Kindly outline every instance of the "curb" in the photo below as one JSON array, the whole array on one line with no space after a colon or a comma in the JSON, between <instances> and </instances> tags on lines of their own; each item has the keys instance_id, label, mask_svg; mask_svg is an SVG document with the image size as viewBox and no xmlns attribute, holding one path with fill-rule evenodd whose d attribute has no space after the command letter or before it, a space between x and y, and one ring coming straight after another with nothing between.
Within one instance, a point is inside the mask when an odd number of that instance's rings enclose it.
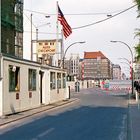
<instances>
[{"instance_id":1,"label":"curb","mask_svg":"<svg viewBox=\"0 0 140 140\"><path fill-rule=\"evenodd\" d=\"M45 111L49 111L56 108L61 107L65 105L67 105L71 103L75 102L79 100L80 99L76 98L72 100L63 100L64 103L60 104L56 103L53 104L55 105L49 108L45 108L36 112L34 112L24 116L16 118L17 119L10 120L6 122L0 124L0 126L3 126L13 122L15 122L22 119L33 116L34 115L41 113ZM9 117L7 116L6 116L3 118L0 119L6 119ZM34 109L30 109L32 110L36 109L35 107ZM47 104L46 107L48 107ZM22 111L25 112L27 111ZM20 111L19 113L21 113Z\"/></svg>"}]
</instances>

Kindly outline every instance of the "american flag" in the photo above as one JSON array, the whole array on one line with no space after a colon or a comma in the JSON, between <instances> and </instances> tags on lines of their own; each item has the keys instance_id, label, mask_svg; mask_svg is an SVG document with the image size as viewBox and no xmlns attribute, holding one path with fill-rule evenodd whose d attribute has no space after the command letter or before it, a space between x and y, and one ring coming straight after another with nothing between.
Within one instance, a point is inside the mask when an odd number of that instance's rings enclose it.
<instances>
[{"instance_id":1,"label":"american flag","mask_svg":"<svg viewBox=\"0 0 140 140\"><path fill-rule=\"evenodd\" d=\"M58 4L58 22L59 20L61 24L63 29L63 33L66 39L72 32L72 29L68 23L67 22Z\"/></svg>"}]
</instances>

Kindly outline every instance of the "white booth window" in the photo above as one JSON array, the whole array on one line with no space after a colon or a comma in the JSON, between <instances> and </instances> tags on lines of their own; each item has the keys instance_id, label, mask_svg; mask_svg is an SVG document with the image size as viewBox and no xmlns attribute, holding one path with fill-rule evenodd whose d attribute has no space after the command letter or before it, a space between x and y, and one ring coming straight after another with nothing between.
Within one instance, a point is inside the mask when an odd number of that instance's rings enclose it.
<instances>
[{"instance_id":1,"label":"white booth window","mask_svg":"<svg viewBox=\"0 0 140 140\"><path fill-rule=\"evenodd\" d=\"M61 88L61 73L57 73L57 88Z\"/></svg>"},{"instance_id":2,"label":"white booth window","mask_svg":"<svg viewBox=\"0 0 140 140\"><path fill-rule=\"evenodd\" d=\"M20 68L15 66L9 65L9 91L19 91L20 89Z\"/></svg>"},{"instance_id":3,"label":"white booth window","mask_svg":"<svg viewBox=\"0 0 140 140\"><path fill-rule=\"evenodd\" d=\"M50 72L50 88L51 90L56 88L56 83L55 72Z\"/></svg>"},{"instance_id":4,"label":"white booth window","mask_svg":"<svg viewBox=\"0 0 140 140\"><path fill-rule=\"evenodd\" d=\"M28 87L29 91L37 90L36 89L36 70L34 69L29 69L28 74Z\"/></svg>"},{"instance_id":5,"label":"white booth window","mask_svg":"<svg viewBox=\"0 0 140 140\"><path fill-rule=\"evenodd\" d=\"M67 74L63 73L63 88L66 88L66 75Z\"/></svg>"}]
</instances>

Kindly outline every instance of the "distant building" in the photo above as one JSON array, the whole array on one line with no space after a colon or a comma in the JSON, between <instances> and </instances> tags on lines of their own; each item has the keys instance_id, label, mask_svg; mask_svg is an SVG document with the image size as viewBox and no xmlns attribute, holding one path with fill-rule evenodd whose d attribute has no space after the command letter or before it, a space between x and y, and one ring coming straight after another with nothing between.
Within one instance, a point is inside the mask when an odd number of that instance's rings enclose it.
<instances>
[{"instance_id":1,"label":"distant building","mask_svg":"<svg viewBox=\"0 0 140 140\"><path fill-rule=\"evenodd\" d=\"M84 59L80 59L79 64L79 75L78 79L80 80L84 80Z\"/></svg>"},{"instance_id":2,"label":"distant building","mask_svg":"<svg viewBox=\"0 0 140 140\"><path fill-rule=\"evenodd\" d=\"M92 79L98 80L103 79L112 79L112 75L111 64L110 60L100 51L96 52L85 52L84 55L84 79L89 79L87 80Z\"/></svg>"},{"instance_id":3,"label":"distant building","mask_svg":"<svg viewBox=\"0 0 140 140\"><path fill-rule=\"evenodd\" d=\"M64 66L67 70L68 75L71 76L71 77L74 81L74 77L79 79L80 76L78 75L80 75L79 70L80 72L80 68L79 65L80 67L79 61L80 63L80 59L79 54L71 54L70 58L66 60L65 61L65 66Z\"/></svg>"},{"instance_id":4,"label":"distant building","mask_svg":"<svg viewBox=\"0 0 140 140\"><path fill-rule=\"evenodd\" d=\"M120 65L116 64L114 64L113 67L113 79L120 80L121 80L121 69Z\"/></svg>"}]
</instances>

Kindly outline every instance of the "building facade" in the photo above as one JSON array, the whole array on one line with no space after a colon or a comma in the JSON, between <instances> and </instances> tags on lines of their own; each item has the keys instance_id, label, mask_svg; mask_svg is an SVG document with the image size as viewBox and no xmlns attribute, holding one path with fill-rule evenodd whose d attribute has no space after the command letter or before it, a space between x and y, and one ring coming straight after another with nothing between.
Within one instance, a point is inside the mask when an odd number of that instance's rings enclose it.
<instances>
[{"instance_id":1,"label":"building facade","mask_svg":"<svg viewBox=\"0 0 140 140\"><path fill-rule=\"evenodd\" d=\"M136 79L140 79L140 62L138 62L134 64L134 70L133 68L134 72L134 78Z\"/></svg>"},{"instance_id":2,"label":"building facade","mask_svg":"<svg viewBox=\"0 0 140 140\"><path fill-rule=\"evenodd\" d=\"M67 70L68 75L74 80L74 77L78 79L79 79L80 75L80 59L79 54L71 54L70 58L66 60L65 61L65 67Z\"/></svg>"},{"instance_id":3,"label":"building facade","mask_svg":"<svg viewBox=\"0 0 140 140\"><path fill-rule=\"evenodd\" d=\"M0 55L0 63L1 67L0 76L0 116L1 116L18 112L30 109L41 106L43 104L45 105L59 101L64 100L69 98L68 89L66 83L66 73L64 70L57 67L52 67L47 65L43 65L40 63L22 59L17 59L17 57L11 57L4 55Z\"/></svg>"},{"instance_id":4,"label":"building facade","mask_svg":"<svg viewBox=\"0 0 140 140\"><path fill-rule=\"evenodd\" d=\"M1 0L1 52L7 54L21 58L23 58L23 0Z\"/></svg>"},{"instance_id":5,"label":"building facade","mask_svg":"<svg viewBox=\"0 0 140 140\"><path fill-rule=\"evenodd\" d=\"M106 57L104 55L102 52L98 51L99 52L85 52L84 55L84 79L89 79L87 80L91 79L95 80L106 79L111 79L112 75L111 77L111 64L110 60Z\"/></svg>"},{"instance_id":6,"label":"building facade","mask_svg":"<svg viewBox=\"0 0 140 140\"><path fill-rule=\"evenodd\" d=\"M121 76L121 69L120 65L116 64L114 64L113 67L113 79L117 80L121 80L122 79Z\"/></svg>"},{"instance_id":7,"label":"building facade","mask_svg":"<svg viewBox=\"0 0 140 140\"><path fill-rule=\"evenodd\" d=\"M23 59L23 0L1 0L1 35L0 58L0 116L6 115L30 109L41 106L43 104L47 105L48 104L64 100L69 98L68 89L66 82L66 72L64 69L60 69L60 67L52 66L50 61L46 62L45 60L49 60L51 59L46 59L40 62L31 61Z\"/></svg>"}]
</instances>

